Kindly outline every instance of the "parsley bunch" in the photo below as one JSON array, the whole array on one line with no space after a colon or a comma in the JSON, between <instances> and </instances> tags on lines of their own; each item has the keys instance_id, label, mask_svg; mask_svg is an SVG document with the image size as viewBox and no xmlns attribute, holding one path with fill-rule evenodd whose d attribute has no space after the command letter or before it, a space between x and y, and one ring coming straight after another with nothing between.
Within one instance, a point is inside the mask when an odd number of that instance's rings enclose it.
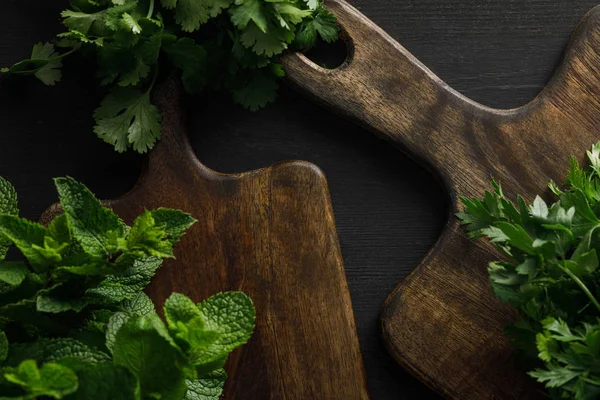
<instances>
[{"instance_id":1,"label":"parsley bunch","mask_svg":"<svg viewBox=\"0 0 600 400\"><path fill-rule=\"evenodd\" d=\"M507 256L507 261L493 261L488 268L492 289L500 300L508 302L520 311L521 318L505 330L523 354L536 368L528 374L545 385L553 399L594 399L600 396L600 276L598 253L600 249L600 163L600 141L587 153L592 166L583 170L573 156L565 187L561 189L553 182L548 183L550 190L558 198L551 206L537 196L532 205L527 205L522 197L518 197L516 205L506 199L499 184L493 181L494 192L486 192L483 200L462 198L466 210L457 216L468 230L470 237L486 237Z\"/></svg>"},{"instance_id":2,"label":"parsley bunch","mask_svg":"<svg viewBox=\"0 0 600 400\"><path fill-rule=\"evenodd\" d=\"M47 227L19 218L15 191L8 182L0 178L0 398L17 400L44 398L81 400L108 399L219 400L226 376L223 367L229 353L248 340L254 328L255 313L251 300L241 292L220 293L198 304L181 294L173 293L163 305L164 323L156 312L153 303L143 292L165 257L173 258L173 247L195 220L186 213L164 208L143 212L130 227L110 210L103 207L86 187L70 178L55 179L64 214L55 218ZM5 261L5 254L12 243L22 254L24 261Z\"/></svg>"},{"instance_id":3,"label":"parsley bunch","mask_svg":"<svg viewBox=\"0 0 600 400\"><path fill-rule=\"evenodd\" d=\"M169 64L181 72L184 88L189 94L198 94L208 89L230 91L234 101L251 110L257 110L276 99L277 79L285 75L277 58L290 46L298 50L306 50L313 46L319 37L328 42L335 41L339 35L335 16L323 8L320 0L71 0L71 8L60 14L67 32L59 34L54 43L40 43L35 45L30 58L0 71L17 75L34 75L47 85L53 85L61 79L62 59L76 52L95 59L98 65L97 76L101 85L110 86L110 91L94 115L96 121L95 132L101 139L115 146L116 151L122 152L131 147L141 153L148 151L161 136L161 117L157 108L152 104L150 95L158 74L159 65Z\"/></svg>"}]
</instances>

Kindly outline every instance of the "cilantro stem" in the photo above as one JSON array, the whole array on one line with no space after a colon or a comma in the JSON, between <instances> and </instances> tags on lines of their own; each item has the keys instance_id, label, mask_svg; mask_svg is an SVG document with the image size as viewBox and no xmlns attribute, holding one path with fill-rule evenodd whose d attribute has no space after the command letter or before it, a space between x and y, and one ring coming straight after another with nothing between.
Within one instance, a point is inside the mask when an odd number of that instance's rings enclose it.
<instances>
[{"instance_id":1,"label":"cilantro stem","mask_svg":"<svg viewBox=\"0 0 600 400\"><path fill-rule=\"evenodd\" d=\"M573 280L588 297L597 309L600 311L600 304L598 301L583 282L571 271L567 268L563 266L561 269Z\"/></svg>"},{"instance_id":2,"label":"cilantro stem","mask_svg":"<svg viewBox=\"0 0 600 400\"><path fill-rule=\"evenodd\" d=\"M146 18L150 19L152 17L154 10L155 0L150 0L149 8L148 13Z\"/></svg>"},{"instance_id":3,"label":"cilantro stem","mask_svg":"<svg viewBox=\"0 0 600 400\"><path fill-rule=\"evenodd\" d=\"M45 61L48 63L59 60L61 60L66 57L78 51L77 49L73 49L65 53L52 58L40 60L34 59L30 60L32 61ZM45 65L31 70L17 71L11 71L10 73L14 75L26 75L30 74L35 73L44 67Z\"/></svg>"}]
</instances>

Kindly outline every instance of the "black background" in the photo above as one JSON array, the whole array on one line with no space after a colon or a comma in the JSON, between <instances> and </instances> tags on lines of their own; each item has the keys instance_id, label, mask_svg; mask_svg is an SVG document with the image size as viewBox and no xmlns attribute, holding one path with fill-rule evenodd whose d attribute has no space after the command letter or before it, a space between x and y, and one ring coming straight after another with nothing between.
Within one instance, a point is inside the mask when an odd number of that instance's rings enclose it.
<instances>
[{"instance_id":1,"label":"black background","mask_svg":"<svg viewBox=\"0 0 600 400\"><path fill-rule=\"evenodd\" d=\"M239 172L262 167L281 160L302 159L314 162L324 170L328 177L372 399L412 399L435 398L434 394L394 364L381 344L377 320L381 305L388 293L420 260L437 238L447 215L447 197L433 177L405 156L361 129L316 106L284 86L277 104L257 113L251 113L234 106L225 98L191 99L187 102L192 142L201 161L220 172ZM351 3L379 25L450 85L467 96L488 106L506 108L519 106L531 100L549 79L577 22L597 2L588 0L355 0ZM132 153L119 155L92 134L92 112L102 97L84 63L67 62L64 81L55 88L47 88L34 79L0 79L0 174L14 183L18 191L23 216L35 219L56 199L51 177L70 175L84 182L102 198L111 198L123 194L135 183L143 157ZM60 30L59 11L67 6L67 0L0 0L0 67L29 56L32 43L51 39Z\"/></svg>"}]
</instances>

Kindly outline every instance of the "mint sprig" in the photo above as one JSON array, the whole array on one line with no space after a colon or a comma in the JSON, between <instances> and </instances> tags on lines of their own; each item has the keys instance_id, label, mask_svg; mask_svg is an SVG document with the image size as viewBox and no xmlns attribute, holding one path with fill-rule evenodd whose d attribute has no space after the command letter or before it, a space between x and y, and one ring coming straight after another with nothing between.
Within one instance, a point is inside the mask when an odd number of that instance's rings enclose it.
<instances>
[{"instance_id":1,"label":"mint sprig","mask_svg":"<svg viewBox=\"0 0 600 400\"><path fill-rule=\"evenodd\" d=\"M162 208L142 213L129 227L112 211L106 207L82 184L71 178L60 178L55 181L64 214L55 218L47 227L18 217L14 189L7 181L0 180L0 233L4 241L14 244L24 257L24 261L8 261L0 256L0 393L3 399L120 399L129 400L150 398L173 399L219 399L227 376L222 368L230 352L248 341L254 329L255 311L251 300L241 292L221 293L197 304L182 294L173 294L164 305L165 323L155 310L153 303L143 292L165 258L173 258L173 247L195 220L184 212Z\"/></svg>"}]
</instances>

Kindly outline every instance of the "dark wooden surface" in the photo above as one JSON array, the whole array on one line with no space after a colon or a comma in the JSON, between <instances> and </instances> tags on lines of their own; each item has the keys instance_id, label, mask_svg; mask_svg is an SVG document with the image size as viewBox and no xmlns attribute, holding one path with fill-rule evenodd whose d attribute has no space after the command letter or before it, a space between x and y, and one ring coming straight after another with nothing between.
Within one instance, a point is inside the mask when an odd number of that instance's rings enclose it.
<instances>
[{"instance_id":1,"label":"dark wooden surface","mask_svg":"<svg viewBox=\"0 0 600 400\"><path fill-rule=\"evenodd\" d=\"M305 159L316 163L324 170L328 179L365 362L370 392L373 399L413 399L436 398L430 391L395 364L381 343L377 320L383 301L396 284L415 267L438 237L447 214L447 197L434 178L406 157L363 130L325 111L285 87L276 106L255 114L241 110L224 99L188 102L193 145L200 159L210 167L223 172L240 172L288 159ZM577 22L597 2L580 0L492 1L471 0L425 1L397 1L357 0L352 2L451 86L475 100L490 106L507 108L521 105L532 99L549 79ZM80 179L105 198L118 196L132 187L139 172L141 158L132 154L118 155L91 134L91 112L101 98L92 81L74 76L83 72L72 62L65 71L69 77L58 88L45 88L36 82L22 79L1 82L0 94L0 173L13 181L19 190L23 213L34 219L56 198L49 178L68 174ZM58 32L57 13L66 1L21 0L0 2L0 65L8 64L27 55L31 44Z\"/></svg>"}]
</instances>

